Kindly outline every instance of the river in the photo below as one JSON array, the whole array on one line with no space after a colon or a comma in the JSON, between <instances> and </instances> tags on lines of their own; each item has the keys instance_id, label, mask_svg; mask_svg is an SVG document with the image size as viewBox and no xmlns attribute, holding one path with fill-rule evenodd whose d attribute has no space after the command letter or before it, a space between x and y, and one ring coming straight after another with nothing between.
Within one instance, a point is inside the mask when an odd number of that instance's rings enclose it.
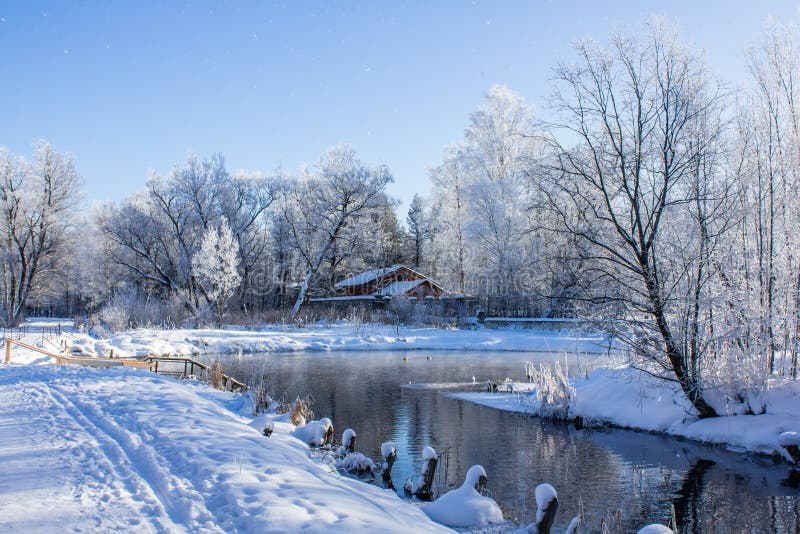
<instances>
[{"instance_id":1,"label":"river","mask_svg":"<svg viewBox=\"0 0 800 534\"><path fill-rule=\"evenodd\" d=\"M572 373L583 372L598 362L593 357L548 353L435 351L331 352L275 353L213 356L236 378L265 374L276 395L291 399L311 393L315 415L332 418L338 439L348 426L357 432L357 450L379 460L381 442L393 440L399 453L392 473L397 486L421 471L423 446L431 446L444 454L437 478L437 491L444 492L461 483L468 467L481 463L488 473L490 494L500 505L506 518L523 526L535 517L535 485L548 482L558 490L560 502L554 532L562 532L582 501L586 522L597 525L605 515L620 509L623 532L629 532L651 522L667 523L674 515L681 533L744 532L800 532L800 474L769 458L740 454L669 437L616 429L576 429L573 425L492 409L449 397L447 392L482 388L487 379L523 378L525 360L548 365L564 360Z\"/></svg>"}]
</instances>

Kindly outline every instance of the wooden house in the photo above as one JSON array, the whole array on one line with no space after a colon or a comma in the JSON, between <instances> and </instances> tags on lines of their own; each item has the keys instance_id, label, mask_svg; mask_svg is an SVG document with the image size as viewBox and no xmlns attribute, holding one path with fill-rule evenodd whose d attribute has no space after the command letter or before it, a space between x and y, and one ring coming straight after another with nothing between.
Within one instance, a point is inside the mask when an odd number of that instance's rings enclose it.
<instances>
[{"instance_id":1,"label":"wooden house","mask_svg":"<svg viewBox=\"0 0 800 534\"><path fill-rule=\"evenodd\" d=\"M437 283L424 275L404 265L395 265L387 268L370 270L345 279L335 284L334 289L336 296L343 297L367 297L380 298L400 296L422 298L428 297L439 298L443 296L448 296L448 292Z\"/></svg>"}]
</instances>

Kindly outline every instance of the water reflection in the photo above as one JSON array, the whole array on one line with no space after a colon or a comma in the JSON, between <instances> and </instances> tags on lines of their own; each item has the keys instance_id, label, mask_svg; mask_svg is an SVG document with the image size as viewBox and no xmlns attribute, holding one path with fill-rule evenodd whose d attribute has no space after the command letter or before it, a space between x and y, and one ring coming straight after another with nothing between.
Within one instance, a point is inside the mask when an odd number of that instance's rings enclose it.
<instances>
[{"instance_id":1,"label":"water reflection","mask_svg":"<svg viewBox=\"0 0 800 534\"><path fill-rule=\"evenodd\" d=\"M382 441L393 440L399 450L392 476L397 486L422 468L421 449L429 445L447 453L437 477L437 490L443 492L460 484L469 466L480 462L487 470L492 497L498 501L506 517L518 524L528 524L535 515L534 486L545 481L559 490L560 504L554 532L563 531L582 499L588 520L597 523L608 510L622 509L623 528L629 532L651 522L667 523L674 517L681 533L746 532L800 532L800 493L797 473L770 459L737 454L663 436L620 430L576 429L571 425L495 410L445 396L437 387L414 387L426 383L459 383L470 389L473 375L477 381L523 376L523 361L549 362L564 361L564 355L544 353L468 353L336 352L326 353L261 354L222 358L224 367L238 377L254 372L265 372L274 384L273 390L290 398L312 392L317 415L332 417L339 437L347 426L358 431L358 450L378 459ZM588 359L568 358L572 372L585 369Z\"/></svg>"}]
</instances>

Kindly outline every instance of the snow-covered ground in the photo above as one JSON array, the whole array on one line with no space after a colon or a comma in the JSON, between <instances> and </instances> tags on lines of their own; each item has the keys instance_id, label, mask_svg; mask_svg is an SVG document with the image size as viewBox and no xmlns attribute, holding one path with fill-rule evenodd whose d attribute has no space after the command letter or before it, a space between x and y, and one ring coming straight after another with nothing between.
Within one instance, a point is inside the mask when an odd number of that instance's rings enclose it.
<instances>
[{"instance_id":1,"label":"snow-covered ground","mask_svg":"<svg viewBox=\"0 0 800 534\"><path fill-rule=\"evenodd\" d=\"M626 428L660 432L708 443L723 445L734 451L786 455L779 443L779 436L785 432L800 431L800 381L772 379L766 395L766 413L758 415L735 415L731 406L729 413L717 418L699 419L694 415L689 402L675 383L660 381L647 374L628 367L595 369L587 378L573 380L572 385L574 389L569 409L569 418L581 417L586 423L606 423ZM459 398L503 410L536 414L540 413L541 404L529 384L518 384L518 393L449 393Z\"/></svg>"},{"instance_id":2,"label":"snow-covered ground","mask_svg":"<svg viewBox=\"0 0 800 534\"><path fill-rule=\"evenodd\" d=\"M339 476L330 467L312 459L307 446L289 434L293 426L275 422L273 435L266 438L247 416L242 396L212 390L201 384L182 382L130 368L96 369L73 366L0 364L0 530L4 532L122 531L149 532L435 532L448 530L430 521L421 510L402 501L394 492Z\"/></svg>"},{"instance_id":3,"label":"snow-covered ground","mask_svg":"<svg viewBox=\"0 0 800 534\"><path fill-rule=\"evenodd\" d=\"M483 329L467 330L395 327L386 325L341 323L330 325L312 325L300 328L292 326L267 325L257 330L227 328L222 330L210 329L179 329L175 330L139 329L119 333L104 339L98 339L85 333L73 332L66 335L72 353L93 356L108 356L113 348L116 357L155 355L187 355L203 353L225 353L318 350L410 350L563 351L586 353L606 353L609 347L607 338L599 334L564 334L516 329Z\"/></svg>"}]
</instances>

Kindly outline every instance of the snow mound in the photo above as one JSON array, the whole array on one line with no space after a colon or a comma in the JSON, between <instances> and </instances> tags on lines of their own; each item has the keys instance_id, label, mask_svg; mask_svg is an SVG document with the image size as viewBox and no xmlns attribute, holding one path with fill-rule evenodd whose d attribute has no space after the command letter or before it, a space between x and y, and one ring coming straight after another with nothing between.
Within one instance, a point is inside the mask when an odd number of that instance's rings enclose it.
<instances>
[{"instance_id":1,"label":"snow mound","mask_svg":"<svg viewBox=\"0 0 800 534\"><path fill-rule=\"evenodd\" d=\"M796 446L800 446L800 433L791 431L793 432L785 432L781 433L778 437L778 444L782 447Z\"/></svg>"},{"instance_id":2,"label":"snow mound","mask_svg":"<svg viewBox=\"0 0 800 534\"><path fill-rule=\"evenodd\" d=\"M307 422L304 426L299 426L294 430L293 435L310 446L321 446L326 443L328 434L332 431L332 421L328 418L321 418L320 420Z\"/></svg>"},{"instance_id":3,"label":"snow mound","mask_svg":"<svg viewBox=\"0 0 800 534\"><path fill-rule=\"evenodd\" d=\"M504 521L501 510L495 501L478 493L475 486L487 479L485 469L479 465L475 465L468 470L465 481L462 486L441 496L435 501L421 508L432 520L447 526L462 528L482 527L495 523L500 523Z\"/></svg>"},{"instance_id":4,"label":"snow mound","mask_svg":"<svg viewBox=\"0 0 800 534\"><path fill-rule=\"evenodd\" d=\"M658 524L651 524L640 529L636 534L674 534L673 530L665 526Z\"/></svg>"}]
</instances>

